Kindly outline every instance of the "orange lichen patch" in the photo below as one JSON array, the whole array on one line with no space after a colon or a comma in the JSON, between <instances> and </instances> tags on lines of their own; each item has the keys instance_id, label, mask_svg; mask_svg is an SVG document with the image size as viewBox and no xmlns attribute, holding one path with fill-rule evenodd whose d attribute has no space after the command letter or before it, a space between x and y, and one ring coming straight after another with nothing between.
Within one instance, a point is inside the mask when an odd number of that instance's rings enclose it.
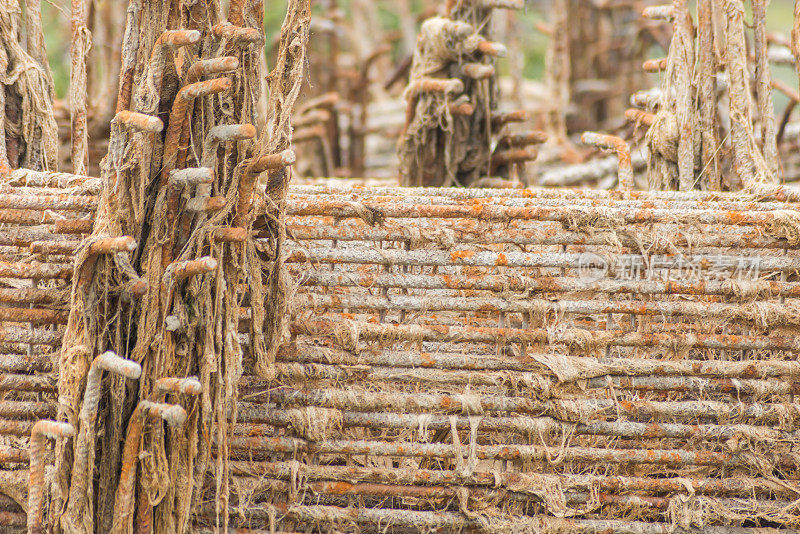
<instances>
[{"instance_id":1,"label":"orange lichen patch","mask_svg":"<svg viewBox=\"0 0 800 534\"><path fill-rule=\"evenodd\" d=\"M456 289L460 286L459 285L458 283L453 281L452 277L449 275L445 274L441 276L445 282L446 286L450 289Z\"/></svg>"},{"instance_id":2,"label":"orange lichen patch","mask_svg":"<svg viewBox=\"0 0 800 534\"><path fill-rule=\"evenodd\" d=\"M470 215L474 217L480 217L484 210L484 202L479 199L473 199L471 202L470 211Z\"/></svg>"},{"instance_id":3,"label":"orange lichen patch","mask_svg":"<svg viewBox=\"0 0 800 534\"><path fill-rule=\"evenodd\" d=\"M744 224L747 219L743 213L734 211L729 211L725 214L727 215L727 220L732 224Z\"/></svg>"},{"instance_id":4,"label":"orange lichen patch","mask_svg":"<svg viewBox=\"0 0 800 534\"><path fill-rule=\"evenodd\" d=\"M432 357L429 353L424 353L420 353L420 358L422 362L422 366L428 368L435 368L437 365L436 359Z\"/></svg>"}]
</instances>

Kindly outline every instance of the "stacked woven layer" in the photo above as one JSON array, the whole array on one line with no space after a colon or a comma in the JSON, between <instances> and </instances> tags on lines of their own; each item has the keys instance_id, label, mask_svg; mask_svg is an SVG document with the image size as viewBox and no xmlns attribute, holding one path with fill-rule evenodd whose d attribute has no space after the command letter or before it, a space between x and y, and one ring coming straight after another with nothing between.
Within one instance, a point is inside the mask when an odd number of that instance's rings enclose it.
<instances>
[{"instance_id":1,"label":"stacked woven layer","mask_svg":"<svg viewBox=\"0 0 800 534\"><path fill-rule=\"evenodd\" d=\"M297 285L290 343L282 347L275 367L279 386L243 381L234 456L249 501L272 506L285 530L342 528L419 530L666 532L674 528L756 533L760 527L798 527L796 427L799 406L792 399L799 384L798 230L797 206L728 194L637 193L524 190L518 192L434 189L341 189L293 188L287 208L287 227L293 240L287 254L288 269ZM270 518L250 506L241 525L268 529Z\"/></svg>"},{"instance_id":2,"label":"stacked woven layer","mask_svg":"<svg viewBox=\"0 0 800 534\"><path fill-rule=\"evenodd\" d=\"M3 398L0 402L0 435L28 436L36 418L53 416L55 398L55 379L49 375L52 365L50 355L61 343L60 326L66 322L69 306L69 291L74 251L80 243L80 234L91 229L91 218L97 206L97 194L100 189L99 179L66 174L18 170L11 173L0 185L0 270L0 384Z\"/></svg>"},{"instance_id":3,"label":"stacked woven layer","mask_svg":"<svg viewBox=\"0 0 800 534\"><path fill-rule=\"evenodd\" d=\"M585 192L537 190L507 191L294 187L287 203L287 270L296 286L289 337L279 351L272 382L254 376L252 359L246 355L231 449L232 519L240 528L295 530L418 530L667 532L671 529L722 532L788 531L798 527L798 408L793 395L800 390L798 281L800 226L796 205L727 194ZM58 348L66 313L56 290L68 289L77 237L59 237L48 217L89 220L97 189L55 183L6 185L0 200L40 212L42 219L23 227L19 219L3 231L3 259L18 266L3 272L3 337L0 467L0 509L11 525L24 525L19 488L27 479L27 435L34 420L54 416L55 398L50 353ZM213 528L217 513L211 503L197 516L198 528ZM32 272L46 272L52 277L31 288ZM52 196L62 203L44 206Z\"/></svg>"}]
</instances>

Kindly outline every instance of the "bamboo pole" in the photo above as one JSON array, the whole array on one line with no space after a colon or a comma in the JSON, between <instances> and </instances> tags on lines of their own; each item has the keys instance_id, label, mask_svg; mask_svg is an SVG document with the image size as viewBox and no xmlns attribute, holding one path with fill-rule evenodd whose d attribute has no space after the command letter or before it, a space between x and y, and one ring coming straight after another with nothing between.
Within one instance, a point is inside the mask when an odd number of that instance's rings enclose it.
<instances>
[{"instance_id":1,"label":"bamboo pole","mask_svg":"<svg viewBox=\"0 0 800 534\"><path fill-rule=\"evenodd\" d=\"M694 167L694 159L695 110L692 97L692 80L694 76L694 29L687 0L673 0L674 31L673 42L675 57L674 76L676 96L675 108L679 132L678 153L679 187L681 191L689 191L693 189L695 184Z\"/></svg>"},{"instance_id":2,"label":"bamboo pole","mask_svg":"<svg viewBox=\"0 0 800 534\"><path fill-rule=\"evenodd\" d=\"M777 182L780 175L780 166L775 123L770 70L767 50L766 19L767 0L752 0L755 59L755 85L759 118L761 129L761 145L767 167L772 181Z\"/></svg>"},{"instance_id":3,"label":"bamboo pole","mask_svg":"<svg viewBox=\"0 0 800 534\"><path fill-rule=\"evenodd\" d=\"M86 59L90 45L91 38L87 25L87 17L86 0L72 0L71 23L71 40L70 55L71 59L70 76L70 108L71 136L72 144L71 149L72 169L75 174L86 174L88 163L87 103L87 82Z\"/></svg>"},{"instance_id":4,"label":"bamboo pole","mask_svg":"<svg viewBox=\"0 0 800 534\"><path fill-rule=\"evenodd\" d=\"M701 159L704 182L711 191L721 191L721 181L718 154L717 124L716 119L717 114L716 109L717 105L716 84L715 39L713 23L713 0L698 0L697 5L698 33L698 56L699 78L698 91L700 103L700 114L699 125L701 134L702 150L702 155Z\"/></svg>"},{"instance_id":5,"label":"bamboo pole","mask_svg":"<svg viewBox=\"0 0 800 534\"><path fill-rule=\"evenodd\" d=\"M352 351L338 348L320 347L315 353L313 345L299 342L282 347L278 355L278 362L287 363L290 370L296 363L324 372L326 366L343 366L345 375L348 367L355 367L353 373L357 373L359 364L374 366L379 374L383 368L394 368L401 374L419 370L462 371L466 372L473 371L492 377L494 372L518 374L523 382L535 385L535 381L527 379L538 375L552 379L556 375L544 364L536 360L537 353L529 352L530 360L521 361L478 352L473 355L461 356L452 352L425 352L391 349L376 349L364 348ZM608 376L622 384L629 380L644 379L651 374L657 374L660 379L685 377L690 381L694 381L694 377L707 377L711 379L725 381L732 378L743 379L757 377L764 380L784 375L789 383L798 375L798 367L793 365L775 367L771 362L758 362L763 368L763 374L759 374L753 365L747 366L741 362L723 363L708 361L684 362L660 365L658 361L643 359L638 364L635 358L604 359L588 356L566 356L566 361L594 371L584 371L584 378L590 381L594 378Z\"/></svg>"}]
</instances>

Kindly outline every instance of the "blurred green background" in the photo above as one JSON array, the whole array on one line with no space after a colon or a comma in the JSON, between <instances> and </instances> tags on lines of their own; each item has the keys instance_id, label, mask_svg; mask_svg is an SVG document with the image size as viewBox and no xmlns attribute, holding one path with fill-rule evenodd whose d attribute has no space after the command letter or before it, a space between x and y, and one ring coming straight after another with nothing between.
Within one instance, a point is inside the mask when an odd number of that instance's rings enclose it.
<instances>
[{"instance_id":1,"label":"blurred green background","mask_svg":"<svg viewBox=\"0 0 800 534\"><path fill-rule=\"evenodd\" d=\"M69 18L70 4L69 0L46 0L42 5L49 60L53 71L57 95L63 98L66 94L69 82ZM535 29L535 24L547 18L535 7L527 10L522 16L522 45L525 55L524 77L536 79L542 79L547 38ZM768 9L770 31L783 33L788 36L793 21L793 0L772 0ZM265 24L267 35L277 35L285 13L286 0L265 0ZM378 2L379 15L384 29L397 29L398 21L394 11L386 8L393 5L394 0L373 0ZM791 68L785 67L775 68L775 76L788 82L795 79ZM414 12L421 12L424 4L423 0L412 0ZM123 0L98 0L98 3L111 1L117 3L121 9L128 3ZM339 0L340 4L347 14L350 3L349 0Z\"/></svg>"}]
</instances>

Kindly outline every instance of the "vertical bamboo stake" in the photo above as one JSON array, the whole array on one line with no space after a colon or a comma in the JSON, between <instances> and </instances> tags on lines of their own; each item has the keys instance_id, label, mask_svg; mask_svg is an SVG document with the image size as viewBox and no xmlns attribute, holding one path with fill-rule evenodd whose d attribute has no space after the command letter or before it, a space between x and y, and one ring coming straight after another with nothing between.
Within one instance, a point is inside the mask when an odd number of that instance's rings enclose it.
<instances>
[{"instance_id":1,"label":"vertical bamboo stake","mask_svg":"<svg viewBox=\"0 0 800 534\"><path fill-rule=\"evenodd\" d=\"M699 74L698 94L700 106L700 117L702 166L705 182L709 190L721 190L717 153L716 116L716 108L717 104L715 76L716 72L716 64L714 52L714 38L712 0L698 0L697 10L698 22L698 52Z\"/></svg>"},{"instance_id":2,"label":"vertical bamboo stake","mask_svg":"<svg viewBox=\"0 0 800 534\"><path fill-rule=\"evenodd\" d=\"M73 173L85 176L88 163L88 144L86 124L87 88L86 57L89 44L89 33L86 26L87 20L85 0L72 0L72 11L71 22L72 40L71 44L70 97L71 133L72 146L71 153Z\"/></svg>"},{"instance_id":3,"label":"vertical bamboo stake","mask_svg":"<svg viewBox=\"0 0 800 534\"><path fill-rule=\"evenodd\" d=\"M694 188L694 120L695 116L694 103L692 96L692 72L694 65L693 36L692 23L687 0L674 0L675 34L673 38L676 43L675 88L676 92L676 115L679 131L678 157L679 187L681 191L688 191Z\"/></svg>"},{"instance_id":4,"label":"vertical bamboo stake","mask_svg":"<svg viewBox=\"0 0 800 534\"><path fill-rule=\"evenodd\" d=\"M776 180L779 175L780 170L774 114L774 109L769 62L767 51L766 24L766 5L769 0L752 0L755 56L756 63L755 68L756 95L760 119L762 138L762 149L766 163L772 179Z\"/></svg>"},{"instance_id":5,"label":"vertical bamboo stake","mask_svg":"<svg viewBox=\"0 0 800 534\"><path fill-rule=\"evenodd\" d=\"M122 40L119 33L125 26L126 13L118 3L103 2L96 6L96 25L100 34L93 32L93 56L102 69L102 76L95 76L94 80L96 87L92 93L93 97L91 103L98 113L91 120L89 136L96 125L106 127L115 115L117 89L119 84L119 78L121 62L121 50Z\"/></svg>"},{"instance_id":6,"label":"vertical bamboo stake","mask_svg":"<svg viewBox=\"0 0 800 534\"><path fill-rule=\"evenodd\" d=\"M29 534L42 534L44 530L43 525L43 503L45 480L45 454L46 438L56 439L72 436L74 432L74 427L67 423L44 420L40 420L34 426L31 432L30 444L29 490L28 501L28 512L27 525Z\"/></svg>"},{"instance_id":7,"label":"vertical bamboo stake","mask_svg":"<svg viewBox=\"0 0 800 534\"><path fill-rule=\"evenodd\" d=\"M256 115L256 126L258 131L265 131L267 122L268 96L268 86L266 76L261 76L259 98L257 103L255 117ZM259 62L261 66L261 72L265 73L269 72L266 54L262 52L259 56Z\"/></svg>"},{"instance_id":8,"label":"vertical bamboo stake","mask_svg":"<svg viewBox=\"0 0 800 534\"><path fill-rule=\"evenodd\" d=\"M510 66L510 74L512 81L512 88L510 98L514 103L516 107L523 108L523 76L525 60L521 38L521 26L517 12L513 10L505 10L505 19L508 51L508 62Z\"/></svg>"},{"instance_id":9,"label":"vertical bamboo stake","mask_svg":"<svg viewBox=\"0 0 800 534\"><path fill-rule=\"evenodd\" d=\"M413 54L416 41L416 19L412 7L412 0L397 0L396 3L400 28L402 36L401 42L402 44L402 52L403 56L409 56Z\"/></svg>"},{"instance_id":10,"label":"vertical bamboo stake","mask_svg":"<svg viewBox=\"0 0 800 534\"><path fill-rule=\"evenodd\" d=\"M356 65L363 62L379 44L378 39L380 30L377 22L376 3L371 0L350 0L351 12L346 21L347 24L352 24L354 28L374 28L375 32L354 32L351 36L351 49L355 57Z\"/></svg>"},{"instance_id":11,"label":"vertical bamboo stake","mask_svg":"<svg viewBox=\"0 0 800 534\"><path fill-rule=\"evenodd\" d=\"M791 33L791 49L795 59L796 70L799 80L800 78L800 0L796 0L794 7L794 21Z\"/></svg>"},{"instance_id":12,"label":"vertical bamboo stake","mask_svg":"<svg viewBox=\"0 0 800 534\"><path fill-rule=\"evenodd\" d=\"M0 83L0 175L7 172L10 172L11 170L7 154L5 127L5 86Z\"/></svg>"},{"instance_id":13,"label":"vertical bamboo stake","mask_svg":"<svg viewBox=\"0 0 800 534\"><path fill-rule=\"evenodd\" d=\"M734 169L742 184L748 183L754 171L750 151L752 147L750 141L752 127L749 102L748 74L746 66L746 53L743 20L744 7L742 0L726 0L725 5L727 20L726 38L727 42L727 65L729 80L729 88L731 131L731 139L734 157Z\"/></svg>"},{"instance_id":14,"label":"vertical bamboo stake","mask_svg":"<svg viewBox=\"0 0 800 534\"><path fill-rule=\"evenodd\" d=\"M118 95L114 113L129 109L131 97L136 59L136 52L138 48L139 20L141 13L137 3L131 2L127 10L121 55L121 60Z\"/></svg>"},{"instance_id":15,"label":"vertical bamboo stake","mask_svg":"<svg viewBox=\"0 0 800 534\"><path fill-rule=\"evenodd\" d=\"M338 32L341 21L339 14L339 7L338 0L329 0L328 9L329 16L335 27L335 30L329 33L329 60L327 84L326 91L338 93L340 89L339 81L340 67L340 44ZM336 169L342 165L342 153L341 138L339 126L339 110L338 106L331 107L331 120L327 121L328 129L328 136L332 151L334 166Z\"/></svg>"},{"instance_id":16,"label":"vertical bamboo stake","mask_svg":"<svg viewBox=\"0 0 800 534\"><path fill-rule=\"evenodd\" d=\"M552 10L552 34L547 52L546 63L546 85L550 99L547 125L549 137L559 142L567 140L566 112L570 99L570 66L568 0L554 0Z\"/></svg>"},{"instance_id":17,"label":"vertical bamboo stake","mask_svg":"<svg viewBox=\"0 0 800 534\"><path fill-rule=\"evenodd\" d=\"M268 114L268 130L260 141L263 155L275 154L290 148L292 139L291 114L300 91L304 66L306 59L305 48L307 43L311 13L310 0L289 0L287 14L281 29L281 43L275 69L281 75L271 78ZM275 260L268 269L269 299L264 312L265 322L263 330L267 346L266 352L257 356L256 370L262 376L271 376L278 347L284 333L289 304L286 292L285 250L286 230L284 225L279 225L275 243ZM282 221L285 217L286 201L291 173L286 169L269 170L266 192L274 204L270 209L271 215Z\"/></svg>"},{"instance_id":18,"label":"vertical bamboo stake","mask_svg":"<svg viewBox=\"0 0 800 534\"><path fill-rule=\"evenodd\" d=\"M54 99L54 86L51 69L49 64L42 25L40 0L26 0L27 25L28 41L28 52L32 58L36 60L42 68L45 73L49 86L49 95L50 99Z\"/></svg>"}]
</instances>

